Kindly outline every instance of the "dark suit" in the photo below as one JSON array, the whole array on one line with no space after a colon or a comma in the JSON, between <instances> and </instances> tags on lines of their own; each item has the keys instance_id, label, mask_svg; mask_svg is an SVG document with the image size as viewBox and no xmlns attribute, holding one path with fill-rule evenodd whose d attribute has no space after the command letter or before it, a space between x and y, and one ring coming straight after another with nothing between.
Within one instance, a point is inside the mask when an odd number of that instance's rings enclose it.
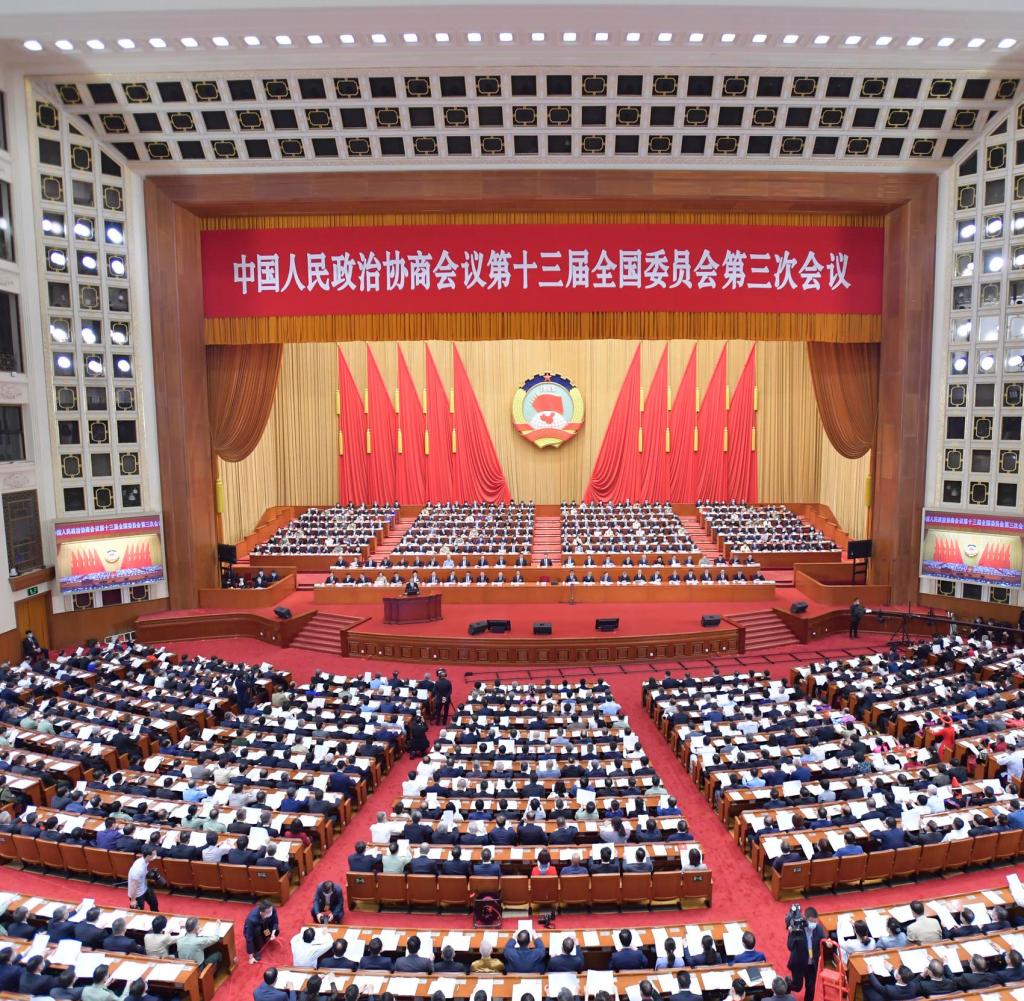
<instances>
[{"instance_id":1,"label":"dark suit","mask_svg":"<svg viewBox=\"0 0 1024 1001\"><path fill-rule=\"evenodd\" d=\"M789 931L787 943L790 953L788 963L788 967L792 976L791 990L797 991L804 989L804 1001L813 1001L822 941L825 937L824 929L820 923L812 930ZM810 937L810 945L808 941L808 933Z\"/></svg>"}]
</instances>

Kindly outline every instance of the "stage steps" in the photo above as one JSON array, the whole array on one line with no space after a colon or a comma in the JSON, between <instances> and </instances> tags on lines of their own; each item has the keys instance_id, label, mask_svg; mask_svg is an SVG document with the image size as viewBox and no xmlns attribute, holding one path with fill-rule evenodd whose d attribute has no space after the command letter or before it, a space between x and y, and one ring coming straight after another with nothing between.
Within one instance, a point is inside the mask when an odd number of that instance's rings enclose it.
<instances>
[{"instance_id":1,"label":"stage steps","mask_svg":"<svg viewBox=\"0 0 1024 1001\"><path fill-rule=\"evenodd\" d=\"M355 621L349 616L336 615L329 612L317 611L311 620L292 640L289 647L339 655L342 651L342 635Z\"/></svg>"},{"instance_id":2,"label":"stage steps","mask_svg":"<svg viewBox=\"0 0 1024 1001\"><path fill-rule=\"evenodd\" d=\"M393 521L388 531L378 544L370 550L368 557L374 559L383 559L391 554L415 519L411 517L399 517Z\"/></svg>"},{"instance_id":3,"label":"stage steps","mask_svg":"<svg viewBox=\"0 0 1024 1001\"><path fill-rule=\"evenodd\" d=\"M537 565L542 558L549 557L555 565L560 565L562 556L561 535L561 521L560 516L535 516L531 552L531 565Z\"/></svg>"},{"instance_id":4,"label":"stage steps","mask_svg":"<svg viewBox=\"0 0 1024 1001\"><path fill-rule=\"evenodd\" d=\"M773 609L765 609L758 611L752 611L729 613L726 617L729 622L743 627L745 631L745 649L747 653L787 646L798 642L797 638L777 615Z\"/></svg>"},{"instance_id":5,"label":"stage steps","mask_svg":"<svg viewBox=\"0 0 1024 1001\"><path fill-rule=\"evenodd\" d=\"M714 558L719 555L719 550L711 535L703 526L697 517L691 516L684 516L680 519L687 534L701 551L702 555Z\"/></svg>"}]
</instances>

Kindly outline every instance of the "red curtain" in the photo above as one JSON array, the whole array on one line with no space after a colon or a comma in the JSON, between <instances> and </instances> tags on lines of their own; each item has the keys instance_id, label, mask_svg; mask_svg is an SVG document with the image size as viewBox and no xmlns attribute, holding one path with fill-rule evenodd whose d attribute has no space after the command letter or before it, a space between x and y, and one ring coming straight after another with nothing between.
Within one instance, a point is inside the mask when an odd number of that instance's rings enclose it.
<instances>
[{"instance_id":1,"label":"red curtain","mask_svg":"<svg viewBox=\"0 0 1024 1001\"><path fill-rule=\"evenodd\" d=\"M642 452L638 451L640 424L639 400L641 380L640 367L640 347L638 346L627 372L593 468L590 480L583 497L588 502L616 502L639 497L638 493Z\"/></svg>"},{"instance_id":2,"label":"red curtain","mask_svg":"<svg viewBox=\"0 0 1024 1001\"><path fill-rule=\"evenodd\" d=\"M728 454L729 498L743 503L756 503L758 488L757 476L755 392L756 378L756 344L751 349L732 396L727 418L728 436Z\"/></svg>"},{"instance_id":3,"label":"red curtain","mask_svg":"<svg viewBox=\"0 0 1024 1001\"><path fill-rule=\"evenodd\" d=\"M724 447L726 422L725 399L726 373L726 349L723 348L702 399L696 420L698 442L696 486L695 490L697 498L703 500L728 500L728 471Z\"/></svg>"},{"instance_id":4,"label":"red curtain","mask_svg":"<svg viewBox=\"0 0 1024 1001\"><path fill-rule=\"evenodd\" d=\"M647 500L663 501L669 498L668 483L668 456L666 452L666 440L668 425L668 352L667 345L662 354L649 387L641 417L641 470L639 487L635 497Z\"/></svg>"},{"instance_id":5,"label":"red curtain","mask_svg":"<svg viewBox=\"0 0 1024 1001\"><path fill-rule=\"evenodd\" d=\"M425 347L426 387L427 404L426 425L427 435L425 442L426 495L429 502L440 502L454 499L452 495L453 478L452 459L452 432L453 424L449 399L429 349Z\"/></svg>"},{"instance_id":6,"label":"red curtain","mask_svg":"<svg viewBox=\"0 0 1024 1001\"><path fill-rule=\"evenodd\" d=\"M368 415L369 436L368 441L367 470L368 501L383 504L393 503L396 498L396 454L397 426L395 413L389 394L368 344L366 348Z\"/></svg>"},{"instance_id":7,"label":"red curtain","mask_svg":"<svg viewBox=\"0 0 1024 1001\"><path fill-rule=\"evenodd\" d=\"M396 470L395 477L398 502L408 504L424 504L426 500L426 480L424 442L425 432L425 420L421 396L417 391L401 347L398 347L398 374L399 388L397 422L399 434L399 447L395 458Z\"/></svg>"},{"instance_id":8,"label":"red curtain","mask_svg":"<svg viewBox=\"0 0 1024 1001\"><path fill-rule=\"evenodd\" d=\"M502 467L471 383L457 348L453 345L455 451L453 457L453 498L467 501L479 500L495 503L507 503L512 499Z\"/></svg>"},{"instance_id":9,"label":"red curtain","mask_svg":"<svg viewBox=\"0 0 1024 1001\"><path fill-rule=\"evenodd\" d=\"M694 433L696 426L696 368L697 350L695 346L691 353L677 390L670 417L669 488L670 499L677 503L693 503L696 499L696 454L694 448Z\"/></svg>"},{"instance_id":10,"label":"red curtain","mask_svg":"<svg viewBox=\"0 0 1024 1001\"><path fill-rule=\"evenodd\" d=\"M807 348L813 386L820 416L830 441L835 449L846 458L860 458L873 446L878 406L879 343L817 343L807 342Z\"/></svg>"},{"instance_id":11,"label":"red curtain","mask_svg":"<svg viewBox=\"0 0 1024 1001\"><path fill-rule=\"evenodd\" d=\"M339 349L338 356L339 374L338 378L340 407L339 421L340 443L339 468L339 503L366 503L368 490L367 467L367 424L363 401L344 356Z\"/></svg>"},{"instance_id":12,"label":"red curtain","mask_svg":"<svg viewBox=\"0 0 1024 1001\"><path fill-rule=\"evenodd\" d=\"M283 344L252 344L248 345L217 345L206 348L208 393L211 436L213 451L225 461L239 462L253 451L264 433L274 401L283 355Z\"/></svg>"}]
</instances>

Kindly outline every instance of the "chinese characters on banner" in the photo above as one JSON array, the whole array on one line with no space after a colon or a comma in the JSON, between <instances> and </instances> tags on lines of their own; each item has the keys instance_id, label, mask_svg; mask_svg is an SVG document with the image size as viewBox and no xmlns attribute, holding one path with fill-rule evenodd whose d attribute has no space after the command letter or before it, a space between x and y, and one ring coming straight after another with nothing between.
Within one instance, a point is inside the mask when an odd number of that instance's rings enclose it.
<instances>
[{"instance_id":1,"label":"chinese characters on banner","mask_svg":"<svg viewBox=\"0 0 1024 1001\"><path fill-rule=\"evenodd\" d=\"M622 311L842 313L877 314L881 311L883 230L871 227L701 226L610 224L236 230L205 231L202 235L204 314L213 317L448 312L595 312Z\"/></svg>"}]
</instances>

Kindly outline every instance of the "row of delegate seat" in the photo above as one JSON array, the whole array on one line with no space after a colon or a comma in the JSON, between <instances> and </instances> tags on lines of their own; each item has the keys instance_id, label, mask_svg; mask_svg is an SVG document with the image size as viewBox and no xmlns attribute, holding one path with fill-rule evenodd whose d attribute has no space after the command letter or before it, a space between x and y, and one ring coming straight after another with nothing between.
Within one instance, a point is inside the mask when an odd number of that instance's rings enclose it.
<instances>
[{"instance_id":1,"label":"row of delegate seat","mask_svg":"<svg viewBox=\"0 0 1024 1001\"><path fill-rule=\"evenodd\" d=\"M389 908L407 910L418 908L440 912L447 908L467 910L473 898L488 894L498 896L504 908L529 912L538 909L622 910L624 906L709 907L712 901L713 880L710 869L685 871L673 870L643 873L555 876L444 876L349 872L347 878L347 898L351 909L374 910Z\"/></svg>"}]
</instances>

